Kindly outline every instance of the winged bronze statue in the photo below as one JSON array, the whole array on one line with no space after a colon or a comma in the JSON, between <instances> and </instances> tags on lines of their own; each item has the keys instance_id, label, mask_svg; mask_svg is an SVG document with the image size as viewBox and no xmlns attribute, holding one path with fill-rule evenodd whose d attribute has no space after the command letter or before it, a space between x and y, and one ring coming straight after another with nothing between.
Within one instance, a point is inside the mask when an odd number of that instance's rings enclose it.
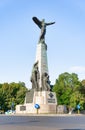
<instances>
[{"instance_id":1,"label":"winged bronze statue","mask_svg":"<svg viewBox=\"0 0 85 130\"><path fill-rule=\"evenodd\" d=\"M45 19L41 19L43 20L41 21L36 17L31 18L33 19L33 20L41 30L40 39L39 37L39 42L42 42L40 43L45 42L46 27L49 25L51 25L55 23L56 22L45 23Z\"/></svg>"}]
</instances>

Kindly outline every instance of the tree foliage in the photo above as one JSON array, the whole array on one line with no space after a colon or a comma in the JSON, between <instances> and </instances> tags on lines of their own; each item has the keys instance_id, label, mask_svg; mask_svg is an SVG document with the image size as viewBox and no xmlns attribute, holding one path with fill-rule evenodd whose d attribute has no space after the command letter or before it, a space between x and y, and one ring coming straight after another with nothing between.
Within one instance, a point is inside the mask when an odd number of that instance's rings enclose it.
<instances>
[{"instance_id":1,"label":"tree foliage","mask_svg":"<svg viewBox=\"0 0 85 130\"><path fill-rule=\"evenodd\" d=\"M24 102L25 96L27 89L24 82L21 82L17 83L13 82L9 84L8 83L0 84L0 109L1 109L5 111L9 109L11 109L13 103L14 107L18 104L20 104Z\"/></svg>"},{"instance_id":2,"label":"tree foliage","mask_svg":"<svg viewBox=\"0 0 85 130\"><path fill-rule=\"evenodd\" d=\"M58 104L63 105L67 105L70 109L70 107L77 108L75 107L79 104L81 105L81 109L85 109L85 102L84 104L85 100L85 80L81 82L79 81L78 76L78 75L74 73L70 74L66 72L61 74L60 74L58 78L57 80L56 78L56 82L53 87L53 91L56 92L57 100L58 100Z\"/></svg>"}]
</instances>

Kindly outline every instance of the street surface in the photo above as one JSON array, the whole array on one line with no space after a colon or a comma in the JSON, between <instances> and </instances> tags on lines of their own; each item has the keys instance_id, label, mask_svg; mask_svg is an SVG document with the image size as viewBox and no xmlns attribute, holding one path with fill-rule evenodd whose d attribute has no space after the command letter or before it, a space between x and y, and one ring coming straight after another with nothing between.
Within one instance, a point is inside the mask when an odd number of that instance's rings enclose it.
<instances>
[{"instance_id":1,"label":"street surface","mask_svg":"<svg viewBox=\"0 0 85 130\"><path fill-rule=\"evenodd\" d=\"M37 115L33 116L29 115L24 116L26 115L19 116L21 115L0 115L0 130L83 130L81 129L85 130L85 116L83 115L61 115L63 116L57 115L50 115L52 116L48 115L44 116Z\"/></svg>"}]
</instances>

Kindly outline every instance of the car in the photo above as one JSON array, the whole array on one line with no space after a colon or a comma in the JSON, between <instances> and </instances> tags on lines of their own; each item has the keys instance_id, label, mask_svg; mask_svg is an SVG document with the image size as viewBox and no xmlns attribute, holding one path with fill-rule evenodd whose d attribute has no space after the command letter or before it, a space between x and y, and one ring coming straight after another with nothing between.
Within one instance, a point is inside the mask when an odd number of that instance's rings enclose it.
<instances>
[{"instance_id":1,"label":"car","mask_svg":"<svg viewBox=\"0 0 85 130\"><path fill-rule=\"evenodd\" d=\"M13 110L9 110L5 112L6 115L13 114L15 114L15 111Z\"/></svg>"}]
</instances>

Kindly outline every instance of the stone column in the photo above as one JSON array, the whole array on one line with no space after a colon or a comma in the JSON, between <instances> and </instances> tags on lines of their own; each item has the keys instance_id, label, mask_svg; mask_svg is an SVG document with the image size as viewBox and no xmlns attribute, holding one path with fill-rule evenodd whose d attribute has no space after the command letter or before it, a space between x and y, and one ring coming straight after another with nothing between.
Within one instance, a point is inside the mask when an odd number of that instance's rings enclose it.
<instances>
[{"instance_id":1,"label":"stone column","mask_svg":"<svg viewBox=\"0 0 85 130\"><path fill-rule=\"evenodd\" d=\"M48 68L47 55L47 45L44 43L38 43L37 46L36 59L37 62L38 60L38 66L40 74L40 77L39 88L42 88L42 82L41 77L44 72L46 72L48 75Z\"/></svg>"}]
</instances>

